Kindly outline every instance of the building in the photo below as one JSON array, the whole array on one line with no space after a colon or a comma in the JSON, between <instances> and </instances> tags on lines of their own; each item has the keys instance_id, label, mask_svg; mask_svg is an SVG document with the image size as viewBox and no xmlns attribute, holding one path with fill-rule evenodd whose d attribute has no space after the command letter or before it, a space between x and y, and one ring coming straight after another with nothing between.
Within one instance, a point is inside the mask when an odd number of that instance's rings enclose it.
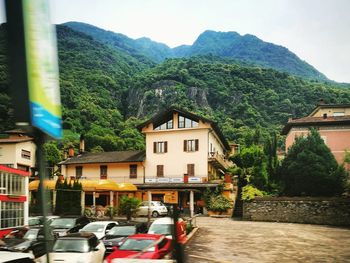
<instances>
[{"instance_id":1,"label":"building","mask_svg":"<svg viewBox=\"0 0 350 263\"><path fill-rule=\"evenodd\" d=\"M0 238L10 232L14 227L18 227L23 226L28 224L28 182L29 172L24 171L12 168L6 166L0 165Z\"/></svg>"},{"instance_id":2,"label":"building","mask_svg":"<svg viewBox=\"0 0 350 263\"><path fill-rule=\"evenodd\" d=\"M20 130L11 130L4 133L0 134L0 165L2 165L24 171L28 172L32 175L35 169L35 160L36 146L32 137L30 137L24 132Z\"/></svg>"},{"instance_id":3,"label":"building","mask_svg":"<svg viewBox=\"0 0 350 263\"><path fill-rule=\"evenodd\" d=\"M295 119L290 119L283 129L281 134L286 135L286 152L294 142L297 137L307 135L310 128L316 128L320 134L325 143L330 149L339 164L343 164L346 151L350 152L350 104L335 105L333 104L320 104L306 117ZM349 171L350 169L349 163L344 166Z\"/></svg>"},{"instance_id":4,"label":"building","mask_svg":"<svg viewBox=\"0 0 350 263\"><path fill-rule=\"evenodd\" d=\"M137 127L145 135L146 151L133 151L90 153L83 152L77 156L73 156L60 163L62 175L71 179L103 180L107 179L119 183L130 183L137 186L138 190L135 195L142 200L147 200L150 193L152 200L159 200L169 204L176 204L182 209L194 212L195 206L203 207L202 193L208 188L215 188L223 181L228 168L233 165L228 157L235 151L240 150L238 145L229 145L215 122L186 111L174 107L160 113ZM226 175L225 195L233 197L233 187ZM109 204L111 198L107 193L98 196L104 200L97 200L96 203Z\"/></svg>"},{"instance_id":5,"label":"building","mask_svg":"<svg viewBox=\"0 0 350 263\"><path fill-rule=\"evenodd\" d=\"M185 210L191 208L190 202L199 206L203 206L202 194L205 189L218 186L219 181L224 178L227 169L234 164L227 158L231 155L233 149L237 149L237 145L230 146L219 129L216 123L210 120L180 109L173 107L165 111L160 113L137 127L145 135L146 143L145 176L145 183L136 185L142 194L141 198L147 201L147 191L152 190L152 200L160 200L166 203L175 203ZM227 190L231 191L233 188L227 185Z\"/></svg>"}]
</instances>

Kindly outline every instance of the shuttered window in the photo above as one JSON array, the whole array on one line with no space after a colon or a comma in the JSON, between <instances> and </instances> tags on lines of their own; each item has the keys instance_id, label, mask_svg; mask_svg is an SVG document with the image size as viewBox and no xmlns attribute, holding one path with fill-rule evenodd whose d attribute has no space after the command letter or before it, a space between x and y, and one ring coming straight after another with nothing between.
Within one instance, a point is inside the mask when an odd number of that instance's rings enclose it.
<instances>
[{"instance_id":1,"label":"shuttered window","mask_svg":"<svg viewBox=\"0 0 350 263\"><path fill-rule=\"evenodd\" d=\"M167 153L168 149L168 145L167 141L163 141L161 142L154 142L153 145L153 152L156 153Z\"/></svg>"},{"instance_id":2,"label":"shuttered window","mask_svg":"<svg viewBox=\"0 0 350 263\"><path fill-rule=\"evenodd\" d=\"M130 178L137 178L137 165L130 165Z\"/></svg>"},{"instance_id":3,"label":"shuttered window","mask_svg":"<svg viewBox=\"0 0 350 263\"><path fill-rule=\"evenodd\" d=\"M101 165L100 168L100 179L107 179L107 165Z\"/></svg>"},{"instance_id":4,"label":"shuttered window","mask_svg":"<svg viewBox=\"0 0 350 263\"><path fill-rule=\"evenodd\" d=\"M164 175L164 165L157 165L157 177L163 177Z\"/></svg>"},{"instance_id":5,"label":"shuttered window","mask_svg":"<svg viewBox=\"0 0 350 263\"><path fill-rule=\"evenodd\" d=\"M199 149L199 140L197 139L192 139L190 140L184 140L184 145L183 143L184 151L187 152L191 152L198 151Z\"/></svg>"},{"instance_id":6,"label":"shuttered window","mask_svg":"<svg viewBox=\"0 0 350 263\"><path fill-rule=\"evenodd\" d=\"M187 172L188 176L194 176L195 174L195 164L187 164Z\"/></svg>"}]
</instances>

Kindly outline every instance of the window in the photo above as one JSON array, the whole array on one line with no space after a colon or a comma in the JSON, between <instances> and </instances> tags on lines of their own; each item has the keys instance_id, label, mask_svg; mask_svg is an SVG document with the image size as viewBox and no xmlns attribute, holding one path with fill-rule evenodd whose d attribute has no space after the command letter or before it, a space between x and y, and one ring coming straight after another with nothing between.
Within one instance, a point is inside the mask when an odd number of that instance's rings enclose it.
<instances>
[{"instance_id":1,"label":"window","mask_svg":"<svg viewBox=\"0 0 350 263\"><path fill-rule=\"evenodd\" d=\"M137 165L130 165L130 178L137 178Z\"/></svg>"},{"instance_id":2,"label":"window","mask_svg":"<svg viewBox=\"0 0 350 263\"><path fill-rule=\"evenodd\" d=\"M81 166L76 166L76 177L78 180L81 176L82 178L82 173L83 167Z\"/></svg>"},{"instance_id":3,"label":"window","mask_svg":"<svg viewBox=\"0 0 350 263\"><path fill-rule=\"evenodd\" d=\"M194 176L195 174L195 165L193 164L187 164L187 172L188 176Z\"/></svg>"},{"instance_id":4,"label":"window","mask_svg":"<svg viewBox=\"0 0 350 263\"><path fill-rule=\"evenodd\" d=\"M341 116L345 116L345 112L334 112L333 115L334 117Z\"/></svg>"},{"instance_id":5,"label":"window","mask_svg":"<svg viewBox=\"0 0 350 263\"><path fill-rule=\"evenodd\" d=\"M184 117L180 115L179 114L178 124L178 128L189 128L198 127L198 122L195 121Z\"/></svg>"},{"instance_id":6,"label":"window","mask_svg":"<svg viewBox=\"0 0 350 263\"><path fill-rule=\"evenodd\" d=\"M17 164L17 169L24 171L29 172L29 168L31 167L25 165Z\"/></svg>"},{"instance_id":7,"label":"window","mask_svg":"<svg viewBox=\"0 0 350 263\"><path fill-rule=\"evenodd\" d=\"M14 174L2 173L0 173L0 192L1 194L14 195L25 195L25 191L24 186L25 182L25 178L22 176Z\"/></svg>"},{"instance_id":8,"label":"window","mask_svg":"<svg viewBox=\"0 0 350 263\"><path fill-rule=\"evenodd\" d=\"M197 139L193 139L191 140L184 140L184 151L187 152L191 152L198 151L199 149L199 140Z\"/></svg>"},{"instance_id":9,"label":"window","mask_svg":"<svg viewBox=\"0 0 350 263\"><path fill-rule=\"evenodd\" d=\"M100 168L100 179L107 179L107 165L101 165Z\"/></svg>"},{"instance_id":10,"label":"window","mask_svg":"<svg viewBox=\"0 0 350 263\"><path fill-rule=\"evenodd\" d=\"M0 218L0 228L6 228L22 226L24 225L24 203L20 202L2 202L4 201L0 202L1 207L0 209L1 213Z\"/></svg>"},{"instance_id":11,"label":"window","mask_svg":"<svg viewBox=\"0 0 350 263\"><path fill-rule=\"evenodd\" d=\"M156 153L166 153L167 151L167 142L165 141L161 142L154 142L153 152Z\"/></svg>"},{"instance_id":12,"label":"window","mask_svg":"<svg viewBox=\"0 0 350 263\"><path fill-rule=\"evenodd\" d=\"M31 156L31 155L30 151L24 150L22 148L21 152L21 156L22 158L30 160Z\"/></svg>"},{"instance_id":13,"label":"window","mask_svg":"<svg viewBox=\"0 0 350 263\"><path fill-rule=\"evenodd\" d=\"M173 129L173 120L170 120L160 125L153 129L156 130L162 130Z\"/></svg>"},{"instance_id":14,"label":"window","mask_svg":"<svg viewBox=\"0 0 350 263\"><path fill-rule=\"evenodd\" d=\"M164 175L164 165L157 165L157 177L163 177Z\"/></svg>"}]
</instances>

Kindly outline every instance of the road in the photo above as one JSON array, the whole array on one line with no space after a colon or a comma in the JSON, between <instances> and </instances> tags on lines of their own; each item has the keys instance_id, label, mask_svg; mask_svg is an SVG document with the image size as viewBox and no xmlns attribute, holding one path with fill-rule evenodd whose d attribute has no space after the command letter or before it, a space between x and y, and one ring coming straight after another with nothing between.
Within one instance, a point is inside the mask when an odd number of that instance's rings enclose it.
<instances>
[{"instance_id":1,"label":"road","mask_svg":"<svg viewBox=\"0 0 350 263\"><path fill-rule=\"evenodd\" d=\"M186 248L187 259L186 263L196 263L217 262L224 263L233 262L237 263L264 262L350 262L350 229L316 225L283 223L236 221L226 218L197 217L197 224L200 228L189 242Z\"/></svg>"}]
</instances>

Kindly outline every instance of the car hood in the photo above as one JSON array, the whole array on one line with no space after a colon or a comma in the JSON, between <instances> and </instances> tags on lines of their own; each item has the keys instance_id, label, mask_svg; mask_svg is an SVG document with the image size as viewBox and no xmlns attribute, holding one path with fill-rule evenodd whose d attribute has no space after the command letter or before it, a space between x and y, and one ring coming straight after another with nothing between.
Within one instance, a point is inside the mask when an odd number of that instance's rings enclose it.
<instances>
[{"instance_id":1,"label":"car hood","mask_svg":"<svg viewBox=\"0 0 350 263\"><path fill-rule=\"evenodd\" d=\"M52 252L49 254L50 258L50 263L52 263L61 262L59 263L65 262L69 263L74 262L79 263L77 262L86 263L91 262L90 253L73 253L69 252L65 253L65 252L60 253Z\"/></svg>"}]
</instances>

